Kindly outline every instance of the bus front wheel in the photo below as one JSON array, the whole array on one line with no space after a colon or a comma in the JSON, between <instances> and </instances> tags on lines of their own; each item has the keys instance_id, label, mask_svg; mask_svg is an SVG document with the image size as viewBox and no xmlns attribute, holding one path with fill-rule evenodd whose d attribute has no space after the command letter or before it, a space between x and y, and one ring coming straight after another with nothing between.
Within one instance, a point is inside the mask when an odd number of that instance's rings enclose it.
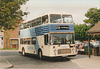
<instances>
[{"instance_id":1,"label":"bus front wheel","mask_svg":"<svg viewBox=\"0 0 100 69\"><path fill-rule=\"evenodd\" d=\"M38 51L38 56L41 61L42 57L42 51L40 51L42 50Z\"/></svg>"},{"instance_id":2,"label":"bus front wheel","mask_svg":"<svg viewBox=\"0 0 100 69\"><path fill-rule=\"evenodd\" d=\"M25 56L25 49L23 47L22 51L22 55Z\"/></svg>"}]
</instances>

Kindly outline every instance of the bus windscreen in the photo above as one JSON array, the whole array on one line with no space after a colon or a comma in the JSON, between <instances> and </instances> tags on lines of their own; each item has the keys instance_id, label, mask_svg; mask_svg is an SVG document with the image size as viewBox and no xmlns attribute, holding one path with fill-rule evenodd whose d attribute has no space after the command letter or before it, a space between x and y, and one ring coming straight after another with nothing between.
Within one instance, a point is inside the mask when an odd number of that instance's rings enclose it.
<instances>
[{"instance_id":1,"label":"bus windscreen","mask_svg":"<svg viewBox=\"0 0 100 69\"><path fill-rule=\"evenodd\" d=\"M64 44L72 44L73 42L73 34L61 33L57 34L59 33L54 33L56 34L52 34L50 35L51 39L50 37L50 43L51 45Z\"/></svg>"}]
</instances>

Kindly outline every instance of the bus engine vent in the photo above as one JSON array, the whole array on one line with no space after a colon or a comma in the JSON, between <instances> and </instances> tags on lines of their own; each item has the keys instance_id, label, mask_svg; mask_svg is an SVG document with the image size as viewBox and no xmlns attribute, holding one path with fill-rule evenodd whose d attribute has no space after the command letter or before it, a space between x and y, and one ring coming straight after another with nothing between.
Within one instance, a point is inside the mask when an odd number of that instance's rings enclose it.
<instances>
[{"instance_id":1,"label":"bus engine vent","mask_svg":"<svg viewBox=\"0 0 100 69\"><path fill-rule=\"evenodd\" d=\"M58 54L66 54L71 53L71 49L59 49L58 52Z\"/></svg>"}]
</instances>

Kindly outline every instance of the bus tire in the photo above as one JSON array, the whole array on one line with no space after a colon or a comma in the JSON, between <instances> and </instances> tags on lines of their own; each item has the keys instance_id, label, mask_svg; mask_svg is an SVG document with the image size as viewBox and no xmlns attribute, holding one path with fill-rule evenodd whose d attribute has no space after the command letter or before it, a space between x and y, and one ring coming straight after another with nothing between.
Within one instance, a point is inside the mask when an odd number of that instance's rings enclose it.
<instances>
[{"instance_id":1,"label":"bus tire","mask_svg":"<svg viewBox=\"0 0 100 69\"><path fill-rule=\"evenodd\" d=\"M25 50L26 49L22 48L22 55L25 56L26 54L25 55Z\"/></svg>"},{"instance_id":2,"label":"bus tire","mask_svg":"<svg viewBox=\"0 0 100 69\"><path fill-rule=\"evenodd\" d=\"M40 49L38 52L38 56L40 60L41 60L43 56L42 55L42 51Z\"/></svg>"}]
</instances>

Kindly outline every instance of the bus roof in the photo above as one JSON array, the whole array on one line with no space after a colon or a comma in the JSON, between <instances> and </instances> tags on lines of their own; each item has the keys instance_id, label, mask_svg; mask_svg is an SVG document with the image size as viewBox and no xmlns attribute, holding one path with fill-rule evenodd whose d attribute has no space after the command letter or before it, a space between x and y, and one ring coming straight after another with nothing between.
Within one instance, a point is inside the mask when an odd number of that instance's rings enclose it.
<instances>
[{"instance_id":1,"label":"bus roof","mask_svg":"<svg viewBox=\"0 0 100 69\"><path fill-rule=\"evenodd\" d=\"M53 14L66 14L71 15L71 14L66 12L62 12L56 11L58 12L49 12L42 15Z\"/></svg>"},{"instance_id":2,"label":"bus roof","mask_svg":"<svg viewBox=\"0 0 100 69\"><path fill-rule=\"evenodd\" d=\"M63 14L72 15L70 13L57 11L54 11L50 12L44 13L36 17L29 20L23 21L23 23L29 22L33 20L34 19L41 17L45 15L56 14Z\"/></svg>"}]
</instances>

